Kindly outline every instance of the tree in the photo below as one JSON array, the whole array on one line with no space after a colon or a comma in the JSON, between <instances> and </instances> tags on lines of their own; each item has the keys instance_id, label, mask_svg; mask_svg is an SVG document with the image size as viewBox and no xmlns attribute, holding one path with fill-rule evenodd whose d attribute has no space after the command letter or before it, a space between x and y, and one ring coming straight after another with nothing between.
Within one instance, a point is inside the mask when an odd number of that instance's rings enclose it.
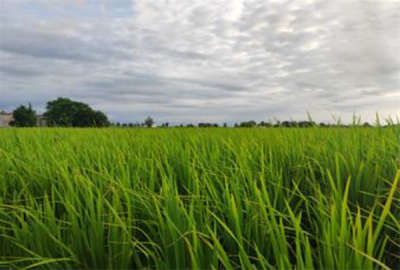
<instances>
[{"instance_id":1,"label":"tree","mask_svg":"<svg viewBox=\"0 0 400 270\"><path fill-rule=\"evenodd\" d=\"M215 123L199 123L198 126L200 128L208 128L215 127L219 127L219 125Z\"/></svg>"},{"instance_id":2,"label":"tree","mask_svg":"<svg viewBox=\"0 0 400 270\"><path fill-rule=\"evenodd\" d=\"M243 122L240 123L240 127L244 127L249 128L256 127L257 123L253 120L249 121Z\"/></svg>"},{"instance_id":3,"label":"tree","mask_svg":"<svg viewBox=\"0 0 400 270\"><path fill-rule=\"evenodd\" d=\"M94 121L93 122L96 127L105 127L110 126L110 123L106 114L101 111L94 111L93 118Z\"/></svg>"},{"instance_id":4,"label":"tree","mask_svg":"<svg viewBox=\"0 0 400 270\"><path fill-rule=\"evenodd\" d=\"M154 121L150 116L146 118L144 122L144 125L148 127L149 128L153 126L155 122Z\"/></svg>"},{"instance_id":5,"label":"tree","mask_svg":"<svg viewBox=\"0 0 400 270\"><path fill-rule=\"evenodd\" d=\"M36 113L32 108L32 107L29 103L29 106L27 107L23 105L19 106L16 110L13 111L13 116L14 120L10 123L12 126L21 127L31 127L36 126L37 122L37 118Z\"/></svg>"},{"instance_id":6,"label":"tree","mask_svg":"<svg viewBox=\"0 0 400 270\"><path fill-rule=\"evenodd\" d=\"M105 114L99 111L95 111L90 108L82 108L81 110L77 111L72 121L72 126L77 127L102 127L107 126L110 124Z\"/></svg>"},{"instance_id":7,"label":"tree","mask_svg":"<svg viewBox=\"0 0 400 270\"><path fill-rule=\"evenodd\" d=\"M307 128L311 127L316 126L316 123L313 121L301 121L297 123L298 127L303 128Z\"/></svg>"},{"instance_id":8,"label":"tree","mask_svg":"<svg viewBox=\"0 0 400 270\"><path fill-rule=\"evenodd\" d=\"M262 121L257 125L260 127L270 127L273 125L271 123L263 121Z\"/></svg>"},{"instance_id":9,"label":"tree","mask_svg":"<svg viewBox=\"0 0 400 270\"><path fill-rule=\"evenodd\" d=\"M47 111L45 114L48 120L49 126L76 127L100 127L109 126L110 124L107 117L104 113L99 111L95 111L87 104L80 102L74 101L70 99L66 98L59 98L55 100L47 103Z\"/></svg>"},{"instance_id":10,"label":"tree","mask_svg":"<svg viewBox=\"0 0 400 270\"><path fill-rule=\"evenodd\" d=\"M293 127L297 126L297 123L293 121L283 121L281 124L282 127Z\"/></svg>"}]
</instances>

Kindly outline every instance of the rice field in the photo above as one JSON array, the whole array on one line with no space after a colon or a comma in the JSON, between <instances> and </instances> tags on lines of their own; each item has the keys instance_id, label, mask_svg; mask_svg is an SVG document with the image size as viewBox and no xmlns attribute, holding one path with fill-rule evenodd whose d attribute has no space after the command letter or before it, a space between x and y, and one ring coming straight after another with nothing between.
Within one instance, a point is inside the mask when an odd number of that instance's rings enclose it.
<instances>
[{"instance_id":1,"label":"rice field","mask_svg":"<svg viewBox=\"0 0 400 270\"><path fill-rule=\"evenodd\" d=\"M400 269L400 191L398 187L400 175L400 129L391 128L347 128L195 129L0 129L0 269Z\"/></svg>"}]
</instances>

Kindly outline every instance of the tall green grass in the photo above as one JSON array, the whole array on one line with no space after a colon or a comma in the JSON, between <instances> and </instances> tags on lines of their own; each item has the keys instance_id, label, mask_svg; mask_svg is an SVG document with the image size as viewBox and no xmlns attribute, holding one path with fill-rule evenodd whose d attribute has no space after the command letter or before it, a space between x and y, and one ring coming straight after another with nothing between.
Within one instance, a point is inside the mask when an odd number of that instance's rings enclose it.
<instances>
[{"instance_id":1,"label":"tall green grass","mask_svg":"<svg viewBox=\"0 0 400 270\"><path fill-rule=\"evenodd\" d=\"M386 269L400 267L400 193L398 188L400 176L400 131L395 128L337 128L283 129L40 129L8 129L0 131L0 268L9 269L270 269Z\"/></svg>"}]
</instances>

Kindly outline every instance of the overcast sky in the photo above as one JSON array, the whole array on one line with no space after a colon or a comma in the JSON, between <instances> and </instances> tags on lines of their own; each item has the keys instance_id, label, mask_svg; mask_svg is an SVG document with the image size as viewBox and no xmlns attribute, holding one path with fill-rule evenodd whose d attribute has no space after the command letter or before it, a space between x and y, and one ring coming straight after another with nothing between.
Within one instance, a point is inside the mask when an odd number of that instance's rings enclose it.
<instances>
[{"instance_id":1,"label":"overcast sky","mask_svg":"<svg viewBox=\"0 0 400 270\"><path fill-rule=\"evenodd\" d=\"M289 119L305 119L308 111L316 121L330 121L333 114L349 120L354 111L368 121L378 112L383 116L400 114L400 0L167 0L0 0L0 109L12 110L18 104L30 102L39 110L43 110L47 101L62 96L80 100L106 112L113 121L140 121L150 114L159 122L183 123L207 121L217 122L250 120Z\"/></svg>"}]
</instances>

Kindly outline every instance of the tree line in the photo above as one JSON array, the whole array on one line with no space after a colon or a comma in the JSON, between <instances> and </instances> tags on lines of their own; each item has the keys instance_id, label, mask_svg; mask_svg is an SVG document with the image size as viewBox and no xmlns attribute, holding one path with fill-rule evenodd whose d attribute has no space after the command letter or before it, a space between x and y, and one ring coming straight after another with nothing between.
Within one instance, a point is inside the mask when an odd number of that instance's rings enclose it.
<instances>
[{"instance_id":1,"label":"tree line","mask_svg":"<svg viewBox=\"0 0 400 270\"><path fill-rule=\"evenodd\" d=\"M111 124L106 115L102 112L93 109L87 104L66 98L60 98L47 102L46 111L43 115L38 115L37 113L30 104L28 106L22 105L17 108L13 112L13 120L10 124L11 126L20 127L32 127L41 125L39 120L44 121L46 126L55 127L106 127L111 125Z\"/></svg>"},{"instance_id":2,"label":"tree line","mask_svg":"<svg viewBox=\"0 0 400 270\"><path fill-rule=\"evenodd\" d=\"M322 122L318 123L311 121L286 121L266 122L262 121L257 123L256 121L253 120L249 121L245 121L238 123L234 123L232 127L235 128L295 128L299 128L322 127L352 127L356 126L361 127L374 127L370 123L366 122L362 124L353 124L349 125L339 124L329 124ZM226 122L221 125L214 123L200 123L197 125L191 124L180 124L173 127L182 128L196 128L194 127L203 128L226 128L230 127ZM167 127L169 126L164 124L160 127Z\"/></svg>"},{"instance_id":3,"label":"tree line","mask_svg":"<svg viewBox=\"0 0 400 270\"><path fill-rule=\"evenodd\" d=\"M92 109L88 104L72 100L68 98L59 98L48 102L46 106L46 112L41 115L37 114L30 104L28 106L22 105L13 111L13 120L9 125L17 127L32 127L42 125L53 127L107 127L111 126L116 127L155 127L155 120L149 116L141 123L111 123L106 114L100 111ZM286 121L264 122L266 121L257 122L253 120L233 124L234 128L247 128L262 127L266 128L283 127L291 128L328 127L349 127L353 126L372 127L368 122L361 124L360 119L353 119L353 124L349 125L345 125L338 121L334 124L329 124L322 122L318 124L310 118L308 121ZM174 127L197 128L209 128L228 127L227 122L220 126L218 123L207 123L203 122L196 124L183 124L172 126ZM164 122L158 127L165 128L172 127L170 123ZM381 124L377 123L378 127Z\"/></svg>"},{"instance_id":4,"label":"tree line","mask_svg":"<svg viewBox=\"0 0 400 270\"><path fill-rule=\"evenodd\" d=\"M330 127L340 127L344 128L349 127L374 127L370 123L366 122L362 124L353 124L347 125L339 123L332 124L328 124L323 122L317 123L313 121L284 121L268 122L262 121L257 123L256 121L252 120L233 124L231 127L226 122L221 125L216 123L205 123L191 124L193 123L185 124L171 125L167 122L161 124L158 128L166 128L170 127L177 128L226 128L230 127L237 128L298 128L323 127L327 128ZM154 121L150 116L142 123L137 122L135 123L113 123L112 126L124 128L141 127L150 127L154 125L148 124L149 122L154 123Z\"/></svg>"}]
</instances>

